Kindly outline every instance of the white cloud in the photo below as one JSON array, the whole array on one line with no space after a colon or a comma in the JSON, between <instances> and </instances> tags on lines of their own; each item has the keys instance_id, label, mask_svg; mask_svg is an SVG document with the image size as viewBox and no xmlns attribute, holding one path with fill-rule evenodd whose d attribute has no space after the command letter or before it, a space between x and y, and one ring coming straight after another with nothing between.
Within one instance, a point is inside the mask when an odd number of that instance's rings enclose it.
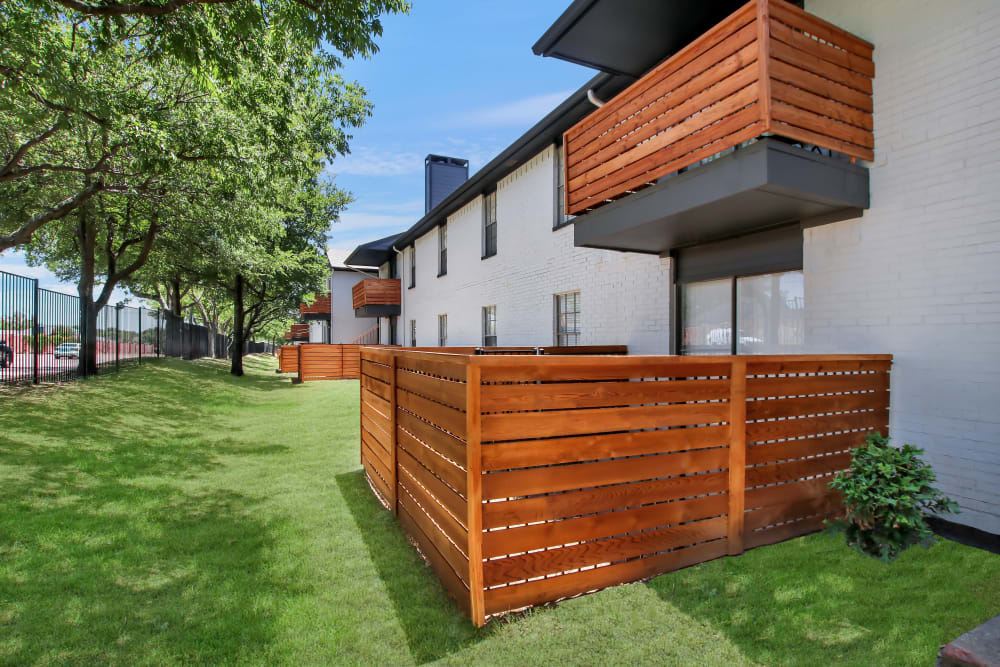
<instances>
[{"instance_id":1,"label":"white cloud","mask_svg":"<svg viewBox=\"0 0 1000 667\"><path fill-rule=\"evenodd\" d=\"M362 146L354 149L349 155L337 159L327 168L332 174L371 176L397 176L422 173L424 165L424 157L414 152L379 149Z\"/></svg>"},{"instance_id":2,"label":"white cloud","mask_svg":"<svg viewBox=\"0 0 1000 667\"><path fill-rule=\"evenodd\" d=\"M459 114L451 119L452 123L468 127L488 127L529 126L534 124L554 109L568 97L572 91L558 91L528 97L504 103L469 110Z\"/></svg>"}]
</instances>

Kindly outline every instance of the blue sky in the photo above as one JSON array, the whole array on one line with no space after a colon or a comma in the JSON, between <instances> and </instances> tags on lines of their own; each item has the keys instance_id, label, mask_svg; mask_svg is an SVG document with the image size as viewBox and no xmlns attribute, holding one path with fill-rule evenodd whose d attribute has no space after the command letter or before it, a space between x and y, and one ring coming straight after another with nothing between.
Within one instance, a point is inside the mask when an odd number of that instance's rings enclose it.
<instances>
[{"instance_id":1,"label":"blue sky","mask_svg":"<svg viewBox=\"0 0 1000 667\"><path fill-rule=\"evenodd\" d=\"M357 244L404 230L423 215L423 159L429 152L470 159L470 174L478 170L595 73L587 68L532 54L531 46L568 4L570 0L511 0L501 3L478 0L414 0L409 15L384 17L379 53L369 60L346 61L342 75L365 86L375 111L364 127L354 130L350 156L336 160L329 170L337 185L352 192L357 199L331 228L329 247L352 250ZM21 255L11 251L0 255L0 270L38 277L42 286L72 293L76 287L60 284L44 267L27 267Z\"/></svg>"},{"instance_id":2,"label":"blue sky","mask_svg":"<svg viewBox=\"0 0 1000 667\"><path fill-rule=\"evenodd\" d=\"M374 115L364 127L354 132L351 156L337 160L330 168L338 185L354 193L356 201L331 230L330 247L343 249L406 229L423 215L423 159L429 152L470 159L470 175L480 168L595 74L584 67L533 55L531 46L568 5L569 0L512 0L501 4L479 0L414 0L410 15L386 17L380 52L371 60L347 63L345 77L362 82L375 106Z\"/></svg>"}]
</instances>

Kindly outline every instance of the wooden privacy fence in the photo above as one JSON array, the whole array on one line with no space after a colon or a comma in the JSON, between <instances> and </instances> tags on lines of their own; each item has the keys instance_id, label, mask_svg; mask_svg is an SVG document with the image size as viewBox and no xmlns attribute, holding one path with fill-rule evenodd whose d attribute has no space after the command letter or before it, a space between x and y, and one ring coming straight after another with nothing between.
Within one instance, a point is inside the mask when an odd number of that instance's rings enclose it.
<instances>
[{"instance_id":1,"label":"wooden privacy fence","mask_svg":"<svg viewBox=\"0 0 1000 667\"><path fill-rule=\"evenodd\" d=\"M873 45L783 0L752 0L564 133L566 211L581 214L678 170L768 133L838 151L851 157L873 160Z\"/></svg>"},{"instance_id":2,"label":"wooden privacy fence","mask_svg":"<svg viewBox=\"0 0 1000 667\"><path fill-rule=\"evenodd\" d=\"M654 357L477 356L364 347L361 352L361 460L372 487L417 544L448 591L478 626L494 615L635 580L814 531L839 510L839 497L826 486L831 474L848 466L851 450L863 443L864 434L888 427L890 355Z\"/></svg>"},{"instance_id":3,"label":"wooden privacy fence","mask_svg":"<svg viewBox=\"0 0 1000 667\"><path fill-rule=\"evenodd\" d=\"M278 360L279 364L278 373L298 373L298 351L297 346L283 346L278 349Z\"/></svg>"}]
</instances>

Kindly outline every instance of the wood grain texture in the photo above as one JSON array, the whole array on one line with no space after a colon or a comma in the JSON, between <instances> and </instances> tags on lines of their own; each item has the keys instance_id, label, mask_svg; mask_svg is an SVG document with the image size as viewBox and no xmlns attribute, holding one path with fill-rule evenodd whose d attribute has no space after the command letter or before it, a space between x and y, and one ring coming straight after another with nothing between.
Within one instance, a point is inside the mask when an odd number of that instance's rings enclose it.
<instances>
[{"instance_id":1,"label":"wood grain texture","mask_svg":"<svg viewBox=\"0 0 1000 667\"><path fill-rule=\"evenodd\" d=\"M354 309L372 305L401 305L401 279L364 279L352 286L352 300Z\"/></svg>"},{"instance_id":2,"label":"wood grain texture","mask_svg":"<svg viewBox=\"0 0 1000 667\"><path fill-rule=\"evenodd\" d=\"M872 82L875 72L871 44L782 0L752 0L654 69L564 133L567 212L578 215L625 195L661 177L769 132L867 160L873 160Z\"/></svg>"},{"instance_id":3,"label":"wood grain texture","mask_svg":"<svg viewBox=\"0 0 1000 667\"><path fill-rule=\"evenodd\" d=\"M360 352L361 444L363 467L378 498L398 502L398 518L447 588L476 625L484 624L489 616L649 576L813 532L841 512L839 495L827 486L834 473L844 469L866 433L888 427L891 357L887 355L778 355L705 358L488 354L362 348Z\"/></svg>"}]
</instances>

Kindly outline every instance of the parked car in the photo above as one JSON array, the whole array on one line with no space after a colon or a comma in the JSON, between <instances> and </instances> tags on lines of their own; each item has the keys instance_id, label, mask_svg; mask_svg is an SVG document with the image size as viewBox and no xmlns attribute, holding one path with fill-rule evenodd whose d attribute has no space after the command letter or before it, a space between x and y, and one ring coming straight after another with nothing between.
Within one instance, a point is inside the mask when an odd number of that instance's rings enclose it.
<instances>
[{"instance_id":1,"label":"parked car","mask_svg":"<svg viewBox=\"0 0 1000 667\"><path fill-rule=\"evenodd\" d=\"M12 348L6 344L6 340L0 340L0 369L5 369L11 367L13 364L14 353Z\"/></svg>"},{"instance_id":2,"label":"parked car","mask_svg":"<svg viewBox=\"0 0 1000 667\"><path fill-rule=\"evenodd\" d=\"M81 346L81 343L62 343L55 348L54 355L55 359L60 359L64 358L71 359L79 359Z\"/></svg>"}]
</instances>

